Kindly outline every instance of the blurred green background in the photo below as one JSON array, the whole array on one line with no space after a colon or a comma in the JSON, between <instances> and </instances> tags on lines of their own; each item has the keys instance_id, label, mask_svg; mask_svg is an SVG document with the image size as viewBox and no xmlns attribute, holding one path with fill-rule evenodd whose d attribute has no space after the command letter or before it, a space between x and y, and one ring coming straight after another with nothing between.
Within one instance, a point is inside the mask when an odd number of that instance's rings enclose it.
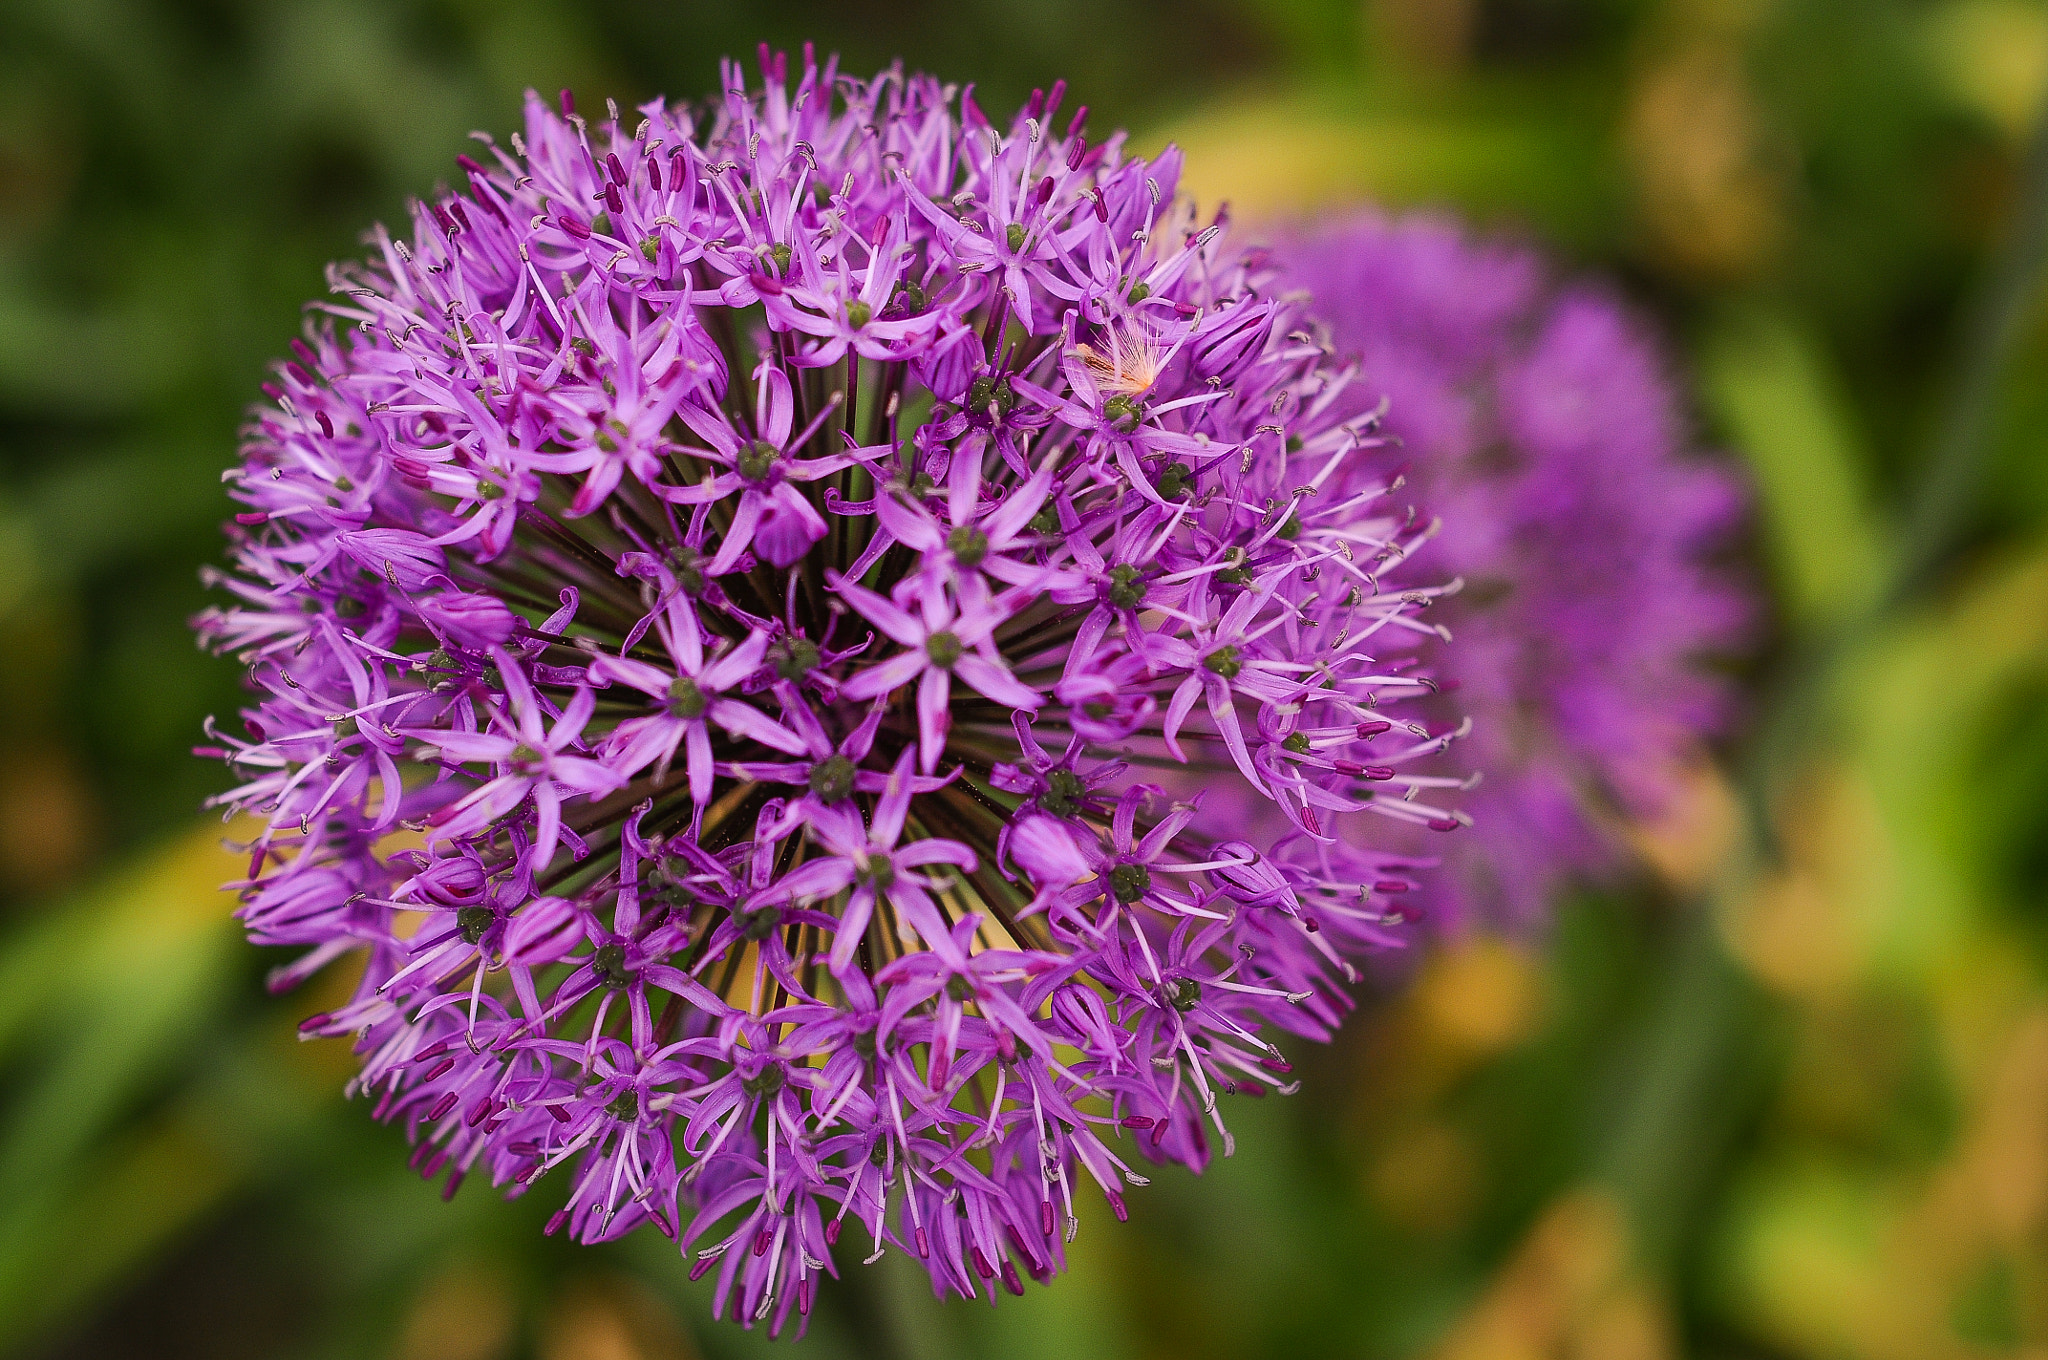
<instances>
[{"instance_id":1,"label":"blurred green background","mask_svg":"<svg viewBox=\"0 0 2048 1360\"><path fill-rule=\"evenodd\" d=\"M1473 940L1436 952L1408 988L1371 999L1341 1042L1308 1058L1304 1094L1237 1114L1238 1155L1201 1178L1162 1175L1123 1228L1094 1213L1064 1281L999 1309L936 1304L895 1257L825 1296L804 1354L935 1359L974 1355L1832 1360L2048 1356L2048 295L2048 157L2034 130L2048 68L2048 4L2017 0L880 0L753 6L635 0L9 0L0 11L0 1355L621 1360L756 1353L766 1342L720 1323L660 1237L586 1250L540 1237L545 1207L474 1189L447 1206L405 1170L401 1137L339 1098L348 1054L292 1033L319 996L270 1001L214 887L232 872L196 810L221 773L185 754L205 713L236 708L233 668L198 654L185 627L228 506L218 485L242 410L334 258L445 175L470 128L509 129L524 86L636 101L709 89L717 55L812 38L861 71L896 57L979 85L992 110L1059 76L1146 148L1181 140L1197 193L1234 200L1241 220L1356 200L1451 206L1613 276L1671 328L1704 438L1748 461L1761 497L1752 553L1772 623L1746 687L1750 729L1709 761L1663 824L1630 829L1643 863L1626 888L1567 900L1540 940Z\"/></svg>"}]
</instances>

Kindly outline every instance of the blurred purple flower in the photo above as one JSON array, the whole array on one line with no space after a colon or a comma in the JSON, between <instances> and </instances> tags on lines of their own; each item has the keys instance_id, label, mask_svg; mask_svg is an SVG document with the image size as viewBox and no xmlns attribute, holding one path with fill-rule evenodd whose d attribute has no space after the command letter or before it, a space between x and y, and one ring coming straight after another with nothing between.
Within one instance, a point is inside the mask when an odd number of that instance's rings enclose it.
<instances>
[{"instance_id":1,"label":"blurred purple flower","mask_svg":"<svg viewBox=\"0 0 2048 1360\"><path fill-rule=\"evenodd\" d=\"M1464 803L1478 830L1458 843L1450 872L1433 881L1449 920L1474 916L1511 926L1536 922L1563 881L1614 869L1616 818L1654 816L1673 791L1673 776L1730 714L1728 687L1700 663L1740 647L1756 612L1752 598L1714 560L1745 512L1745 489L1728 465L1690 454L1682 409L1650 333L1608 291L1582 283L1556 285L1534 252L1472 237L1450 219L1421 215L1393 221L1368 212L1308 228L1285 244L1283 285L1310 292L1335 354L1357 364L1357 379L1338 401L1348 417L1385 393L1383 466L1405 463L1409 497L1445 522L1435 549L1465 588L1431 615L1456 633L1456 706L1473 720L1472 757L1486 780Z\"/></svg>"},{"instance_id":2,"label":"blurred purple flower","mask_svg":"<svg viewBox=\"0 0 2048 1360\"><path fill-rule=\"evenodd\" d=\"M1429 691L1413 618L1440 590L1407 572L1422 531L1385 509L1373 435L1263 265L1177 197L1178 153L1133 159L1120 133L1091 144L1057 87L999 126L953 89L897 69L863 81L763 52L764 84L750 91L735 64L709 113L658 103L595 123L529 98L523 132L415 213L409 242L377 233L370 263L334 269L334 293L246 428L226 606L200 619L201 636L248 667L247 735L208 748L244 782L217 802L258 822L240 914L257 941L305 951L274 980L285 987L347 953L364 965L353 1000L304 1024L307 1035L353 1036L378 1117L405 1123L423 1175L483 1173L519 1194L559 1168L570 1187L550 1226L594 1242L650 1222L718 1276L717 1310L778 1329L807 1314L849 1214L874 1247L913 1251L941 1293L994 1296L1057 1272L1084 1176L1121 1213L1140 1158L1203 1165L1227 1093L1261 1093L1290 1069L1270 1033L1324 1039L1346 1010L1354 960L1395 943L1410 860L1336 843L1352 813L1451 829L1429 743L1400 756L1406 797L1388 797L1366 734ZM1217 842L1140 773L1182 763L1217 787L1280 800L1273 835Z\"/></svg>"}]
</instances>

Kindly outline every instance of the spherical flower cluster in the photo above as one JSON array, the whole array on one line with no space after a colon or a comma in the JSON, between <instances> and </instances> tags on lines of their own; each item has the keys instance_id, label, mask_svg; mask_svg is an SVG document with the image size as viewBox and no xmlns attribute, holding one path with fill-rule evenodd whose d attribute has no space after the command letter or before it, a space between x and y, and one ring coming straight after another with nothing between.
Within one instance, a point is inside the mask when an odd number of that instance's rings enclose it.
<instances>
[{"instance_id":1,"label":"spherical flower cluster","mask_svg":"<svg viewBox=\"0 0 2048 1360\"><path fill-rule=\"evenodd\" d=\"M1754 611L1747 593L1712 562L1744 510L1744 489L1728 467L1687 455L1684 420L1651 337L1608 292L1584 284L1558 286L1532 251L1469 237L1455 222L1425 215L1394 221L1369 213L1324 222L1286 242L1284 286L1307 290L1338 354L1359 364L1359 381L1339 402L1354 417L1385 394L1386 460L1405 463L1414 494L1445 519L1440 561L1466 584L1444 615L1457 638L1454 701L1475 720L1473 759L1486 781L1465 803L1477 825L1430 887L1440 915L1521 927L1537 920L1562 882L1619 865L1612 828L1621 818L1654 815L1673 791L1673 775L1728 715L1727 687L1699 663L1739 648Z\"/></svg>"},{"instance_id":2,"label":"spherical flower cluster","mask_svg":"<svg viewBox=\"0 0 2048 1360\"><path fill-rule=\"evenodd\" d=\"M1199 1166L1227 1135L1219 1098L1286 1087L1277 1035L1323 1038L1342 1016L1354 958L1397 942L1412 861L1355 849L1336 826L1360 811L1452 830L1431 760L1452 737L1397 715L1434 684L1415 656L1437 588L1403 577L1432 527L1386 499L1372 428L1252 255L1176 196L1177 153L1148 162L1088 137L1056 87L998 126L965 93L895 69L864 81L764 53L758 89L733 65L707 111L657 103L595 124L529 97L523 135L463 165L462 187L417 207L410 242L379 235L265 391L234 474L232 605L201 618L204 640L242 660L259 700L211 749L245 782L218 801L258 820L239 912L256 942L298 948L280 988L348 956L363 968L352 1001L303 1023L307 1035L355 1037L361 1091L410 1132L423 1175L565 1185L550 1227L593 1242L651 1223L717 1282L717 1310L778 1329L804 1315L849 1223L869 1259L894 1245L924 1262L939 1293L995 1296L1060 1270L1080 1188L1091 1182L1119 1214L1144 1158ZM1274 804L1285 832L1257 842L1190 831L1197 808L1147 778L1171 768Z\"/></svg>"}]
</instances>

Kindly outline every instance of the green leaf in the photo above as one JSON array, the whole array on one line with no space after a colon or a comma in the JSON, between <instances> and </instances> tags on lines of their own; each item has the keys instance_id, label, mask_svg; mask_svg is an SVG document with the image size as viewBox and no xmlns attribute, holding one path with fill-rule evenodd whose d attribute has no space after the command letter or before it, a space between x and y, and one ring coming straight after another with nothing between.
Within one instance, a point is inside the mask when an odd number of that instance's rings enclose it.
<instances>
[{"instance_id":1,"label":"green leaf","mask_svg":"<svg viewBox=\"0 0 2048 1360\"><path fill-rule=\"evenodd\" d=\"M1711 327L1700 346L1699 367L1704 397L1717 421L1751 465L1760 492L1762 520L1784 599L1796 619L1806 624L1841 617L1871 597L1881 584L1879 533L1859 470L1866 462L1836 376L1819 344L1792 318L1764 310L1743 309L1727 312Z\"/></svg>"}]
</instances>

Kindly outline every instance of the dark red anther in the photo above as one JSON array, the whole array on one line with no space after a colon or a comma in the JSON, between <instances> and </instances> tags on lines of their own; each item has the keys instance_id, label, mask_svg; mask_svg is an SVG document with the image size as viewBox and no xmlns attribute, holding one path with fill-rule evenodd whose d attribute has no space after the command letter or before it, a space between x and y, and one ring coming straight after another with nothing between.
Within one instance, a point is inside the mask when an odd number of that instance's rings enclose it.
<instances>
[{"instance_id":1,"label":"dark red anther","mask_svg":"<svg viewBox=\"0 0 2048 1360\"><path fill-rule=\"evenodd\" d=\"M811 1306L811 1299L812 1281L807 1277L799 1282L798 1299L798 1310L801 1315L808 1316Z\"/></svg>"},{"instance_id":2,"label":"dark red anther","mask_svg":"<svg viewBox=\"0 0 2048 1360\"><path fill-rule=\"evenodd\" d=\"M651 154L646 157L645 163L651 188L658 193L663 187L658 158Z\"/></svg>"},{"instance_id":3,"label":"dark red anther","mask_svg":"<svg viewBox=\"0 0 2048 1360\"><path fill-rule=\"evenodd\" d=\"M492 1114L495 1108L495 1100L487 1093L474 1104L468 1113L465 1122L467 1126L473 1128L482 1122Z\"/></svg>"},{"instance_id":4,"label":"dark red anther","mask_svg":"<svg viewBox=\"0 0 2048 1360\"><path fill-rule=\"evenodd\" d=\"M1024 1291L1021 1281L1013 1263L1006 1259L1003 1263L1001 1274L1003 1279L1004 1287L1015 1296L1021 1297Z\"/></svg>"},{"instance_id":5,"label":"dark red anther","mask_svg":"<svg viewBox=\"0 0 2048 1360\"><path fill-rule=\"evenodd\" d=\"M572 1117L567 1109L559 1105L548 1105L543 1107L559 1123L569 1123Z\"/></svg>"},{"instance_id":6,"label":"dark red anther","mask_svg":"<svg viewBox=\"0 0 2048 1360\"><path fill-rule=\"evenodd\" d=\"M1161 1119L1154 1126L1152 1130L1151 1141L1154 1146L1158 1146L1162 1144L1169 1128L1169 1120Z\"/></svg>"},{"instance_id":7,"label":"dark red anther","mask_svg":"<svg viewBox=\"0 0 2048 1360\"><path fill-rule=\"evenodd\" d=\"M668 184L671 191L680 190L684 184L687 159L685 149L679 148L671 153Z\"/></svg>"},{"instance_id":8,"label":"dark red anther","mask_svg":"<svg viewBox=\"0 0 2048 1360\"><path fill-rule=\"evenodd\" d=\"M330 419L324 411L315 411L315 420L321 429L324 436L330 439L334 438L334 430Z\"/></svg>"},{"instance_id":9,"label":"dark red anther","mask_svg":"<svg viewBox=\"0 0 2048 1360\"><path fill-rule=\"evenodd\" d=\"M1109 1190L1106 1194L1114 1214L1119 1222L1128 1222L1128 1211L1123 1198L1119 1193Z\"/></svg>"},{"instance_id":10,"label":"dark red anther","mask_svg":"<svg viewBox=\"0 0 2048 1360\"><path fill-rule=\"evenodd\" d=\"M445 1203L451 1201L459 1189L465 1178L467 1173L465 1169L458 1167L451 1171L442 1189L441 1197Z\"/></svg>"},{"instance_id":11,"label":"dark red anther","mask_svg":"<svg viewBox=\"0 0 2048 1360\"><path fill-rule=\"evenodd\" d=\"M842 1220L836 1218L825 1224L824 1233L825 1241L828 1247L836 1246L842 1227Z\"/></svg>"},{"instance_id":12,"label":"dark red anther","mask_svg":"<svg viewBox=\"0 0 2048 1360\"><path fill-rule=\"evenodd\" d=\"M441 1119L451 1111L459 1101L459 1093L451 1091L444 1094L429 1111L428 1118L430 1123Z\"/></svg>"},{"instance_id":13,"label":"dark red anther","mask_svg":"<svg viewBox=\"0 0 2048 1360\"><path fill-rule=\"evenodd\" d=\"M457 199L451 199L447 205L448 211L456 220L462 230L467 231L473 230L461 201Z\"/></svg>"},{"instance_id":14,"label":"dark red anther","mask_svg":"<svg viewBox=\"0 0 2048 1360\"><path fill-rule=\"evenodd\" d=\"M1044 107L1044 91L1040 88L1033 88L1023 114L1026 119L1038 119L1042 114Z\"/></svg>"},{"instance_id":15,"label":"dark red anther","mask_svg":"<svg viewBox=\"0 0 2048 1360\"><path fill-rule=\"evenodd\" d=\"M1035 1273L1038 1268L1038 1258L1031 1248L1023 1239L1016 1227L1006 1223L1003 1229L1004 1235L1013 1251L1026 1262L1026 1269Z\"/></svg>"},{"instance_id":16,"label":"dark red anther","mask_svg":"<svg viewBox=\"0 0 2048 1360\"><path fill-rule=\"evenodd\" d=\"M995 1272L984 1253L979 1246L971 1247L971 1257L974 1270L984 1279L993 1278Z\"/></svg>"},{"instance_id":17,"label":"dark red anther","mask_svg":"<svg viewBox=\"0 0 2048 1360\"><path fill-rule=\"evenodd\" d=\"M465 153L459 153L456 157L458 164L465 172L474 177L483 177L486 172L480 163Z\"/></svg>"},{"instance_id":18,"label":"dark red anther","mask_svg":"<svg viewBox=\"0 0 2048 1360\"><path fill-rule=\"evenodd\" d=\"M1259 1060L1261 1066L1271 1072L1284 1075L1292 1071L1291 1063L1279 1056L1268 1055Z\"/></svg>"},{"instance_id":19,"label":"dark red anther","mask_svg":"<svg viewBox=\"0 0 2048 1360\"><path fill-rule=\"evenodd\" d=\"M303 387L312 388L315 384L314 380L307 370L294 361L287 361L284 367L291 379Z\"/></svg>"},{"instance_id":20,"label":"dark red anther","mask_svg":"<svg viewBox=\"0 0 2048 1360\"><path fill-rule=\"evenodd\" d=\"M1072 138L1079 134L1086 121L1089 110L1087 105L1083 104L1077 108L1076 112L1068 127L1067 133L1068 137Z\"/></svg>"},{"instance_id":21,"label":"dark red anther","mask_svg":"<svg viewBox=\"0 0 2048 1360\"><path fill-rule=\"evenodd\" d=\"M757 1231L752 1250L753 1257L759 1258L765 1254L772 1242L773 1236L772 1231L765 1226Z\"/></svg>"},{"instance_id":22,"label":"dark red anther","mask_svg":"<svg viewBox=\"0 0 2048 1360\"><path fill-rule=\"evenodd\" d=\"M1054 181L1049 175L1041 179L1036 191L1036 202L1041 208L1050 198L1054 190Z\"/></svg>"},{"instance_id":23,"label":"dark red anther","mask_svg":"<svg viewBox=\"0 0 2048 1360\"><path fill-rule=\"evenodd\" d=\"M649 1210L649 1217L663 1236L672 1241L676 1240L676 1229L663 1212L658 1209Z\"/></svg>"},{"instance_id":24,"label":"dark red anther","mask_svg":"<svg viewBox=\"0 0 2048 1360\"><path fill-rule=\"evenodd\" d=\"M273 401L281 401L284 396L283 390L273 383L266 381L259 385L261 391Z\"/></svg>"},{"instance_id":25,"label":"dark red anther","mask_svg":"<svg viewBox=\"0 0 2048 1360\"><path fill-rule=\"evenodd\" d=\"M310 1015L299 1022L299 1034L310 1034L315 1030L326 1024L329 1018L327 1012L323 1011L317 1015Z\"/></svg>"},{"instance_id":26,"label":"dark red anther","mask_svg":"<svg viewBox=\"0 0 2048 1360\"><path fill-rule=\"evenodd\" d=\"M421 1168L422 1179L432 1180L447 1162L449 1155L445 1149L436 1147Z\"/></svg>"},{"instance_id":27,"label":"dark red anther","mask_svg":"<svg viewBox=\"0 0 2048 1360\"><path fill-rule=\"evenodd\" d=\"M714 1256L704 1256L693 1262L687 1277L693 1282L698 1280L712 1268L718 1258Z\"/></svg>"},{"instance_id":28,"label":"dark red anther","mask_svg":"<svg viewBox=\"0 0 2048 1360\"><path fill-rule=\"evenodd\" d=\"M1303 923L1304 927L1307 932L1312 934L1320 932L1320 923L1316 918L1310 917L1303 917Z\"/></svg>"},{"instance_id":29,"label":"dark red anther","mask_svg":"<svg viewBox=\"0 0 2048 1360\"><path fill-rule=\"evenodd\" d=\"M771 82L775 79L774 70L774 54L768 42L763 41L757 44L757 60L764 79Z\"/></svg>"},{"instance_id":30,"label":"dark red anther","mask_svg":"<svg viewBox=\"0 0 2048 1360\"><path fill-rule=\"evenodd\" d=\"M1143 1130L1152 1127L1155 1122L1150 1116L1136 1115L1130 1115L1122 1118L1120 1122L1121 1126L1128 1129Z\"/></svg>"},{"instance_id":31,"label":"dark red anther","mask_svg":"<svg viewBox=\"0 0 2048 1360\"><path fill-rule=\"evenodd\" d=\"M589 227L573 214L563 211L557 214L557 225L572 237L578 240L588 240L592 233Z\"/></svg>"},{"instance_id":32,"label":"dark red anther","mask_svg":"<svg viewBox=\"0 0 2048 1360\"><path fill-rule=\"evenodd\" d=\"M1087 149L1087 142L1085 137L1076 136L1070 143L1066 163L1067 169L1071 172L1077 169Z\"/></svg>"},{"instance_id":33,"label":"dark red anther","mask_svg":"<svg viewBox=\"0 0 2048 1360\"><path fill-rule=\"evenodd\" d=\"M1056 1219L1054 1205L1049 1199L1041 1201L1041 1227L1043 1235L1050 1236L1055 1232Z\"/></svg>"},{"instance_id":34,"label":"dark red anther","mask_svg":"<svg viewBox=\"0 0 2048 1360\"><path fill-rule=\"evenodd\" d=\"M619 159L615 153L607 152L604 158L604 164L613 181L622 186L626 185L629 181L628 175Z\"/></svg>"},{"instance_id":35,"label":"dark red anther","mask_svg":"<svg viewBox=\"0 0 2048 1360\"><path fill-rule=\"evenodd\" d=\"M1373 885L1373 889L1378 892L1389 894L1399 894L1409 892L1411 884L1400 880L1378 880Z\"/></svg>"},{"instance_id":36,"label":"dark red anther","mask_svg":"<svg viewBox=\"0 0 2048 1360\"><path fill-rule=\"evenodd\" d=\"M916 1252L920 1259L929 1259L929 1247L927 1234L925 1228L919 1227L914 1231L914 1241Z\"/></svg>"},{"instance_id":37,"label":"dark red anther","mask_svg":"<svg viewBox=\"0 0 2048 1360\"><path fill-rule=\"evenodd\" d=\"M265 512L242 512L235 515L235 522L240 525L251 526L267 522L270 516ZM303 1022L301 1028L305 1028Z\"/></svg>"},{"instance_id":38,"label":"dark red anther","mask_svg":"<svg viewBox=\"0 0 2048 1360\"><path fill-rule=\"evenodd\" d=\"M549 1219L544 1228L544 1236L553 1236L568 1221L570 1211L565 1208L557 1211Z\"/></svg>"},{"instance_id":39,"label":"dark red anther","mask_svg":"<svg viewBox=\"0 0 2048 1360\"><path fill-rule=\"evenodd\" d=\"M429 204L432 214L445 235L454 235L456 228L456 224L445 209L440 204Z\"/></svg>"},{"instance_id":40,"label":"dark red anther","mask_svg":"<svg viewBox=\"0 0 2048 1360\"><path fill-rule=\"evenodd\" d=\"M1427 821L1426 825L1430 830L1438 832L1449 832L1457 830L1461 824L1454 818L1432 818Z\"/></svg>"},{"instance_id":41,"label":"dark red anther","mask_svg":"<svg viewBox=\"0 0 2048 1360\"><path fill-rule=\"evenodd\" d=\"M1380 765L1364 767L1361 773L1365 779L1376 781L1385 781L1393 779L1397 773L1393 767Z\"/></svg>"},{"instance_id":42,"label":"dark red anther","mask_svg":"<svg viewBox=\"0 0 2048 1360\"><path fill-rule=\"evenodd\" d=\"M318 360L308 345L301 339L295 337L290 342L290 348L306 365L313 367L318 367Z\"/></svg>"},{"instance_id":43,"label":"dark red anther","mask_svg":"<svg viewBox=\"0 0 2048 1360\"><path fill-rule=\"evenodd\" d=\"M1361 739L1369 740L1391 729L1391 722L1380 720L1374 720L1361 723L1357 726L1356 735Z\"/></svg>"},{"instance_id":44,"label":"dark red anther","mask_svg":"<svg viewBox=\"0 0 2048 1360\"><path fill-rule=\"evenodd\" d=\"M1313 836L1321 837L1321 831L1319 820L1316 816L1313 808L1305 805L1301 809L1301 816L1303 825Z\"/></svg>"},{"instance_id":45,"label":"dark red anther","mask_svg":"<svg viewBox=\"0 0 2048 1360\"><path fill-rule=\"evenodd\" d=\"M1267 1093L1265 1087L1258 1082L1240 1079L1235 1084L1237 1094L1255 1098L1264 1097Z\"/></svg>"},{"instance_id":46,"label":"dark red anther","mask_svg":"<svg viewBox=\"0 0 2048 1360\"><path fill-rule=\"evenodd\" d=\"M614 183L608 183L604 190L604 199L607 207L612 214L623 214L623 198L618 185Z\"/></svg>"},{"instance_id":47,"label":"dark red anther","mask_svg":"<svg viewBox=\"0 0 2048 1360\"><path fill-rule=\"evenodd\" d=\"M1109 219L1105 201L1100 190L1090 190L1090 196L1093 202L1094 212L1100 222L1106 223Z\"/></svg>"},{"instance_id":48,"label":"dark red anther","mask_svg":"<svg viewBox=\"0 0 2048 1360\"><path fill-rule=\"evenodd\" d=\"M455 1066L455 1059L451 1057L444 1057L431 1068L421 1080L425 1083L431 1083L438 1080L449 1072Z\"/></svg>"},{"instance_id":49,"label":"dark red anther","mask_svg":"<svg viewBox=\"0 0 2048 1360\"><path fill-rule=\"evenodd\" d=\"M565 118L573 117L575 112L575 105L573 93L570 89L565 87L560 91L559 102L562 115Z\"/></svg>"}]
</instances>

